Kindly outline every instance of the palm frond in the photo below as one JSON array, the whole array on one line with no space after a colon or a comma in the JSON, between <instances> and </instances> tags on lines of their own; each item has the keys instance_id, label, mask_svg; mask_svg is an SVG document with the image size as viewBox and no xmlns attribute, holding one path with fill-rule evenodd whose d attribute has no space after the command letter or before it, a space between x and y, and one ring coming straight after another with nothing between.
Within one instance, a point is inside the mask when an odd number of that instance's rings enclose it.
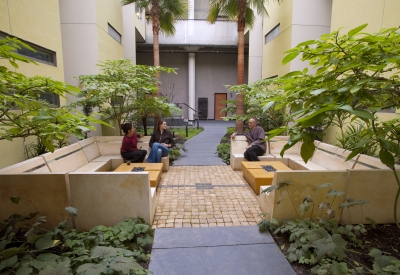
<instances>
[{"instance_id":1,"label":"palm frond","mask_svg":"<svg viewBox=\"0 0 400 275\"><path fill-rule=\"evenodd\" d=\"M254 14L254 12L251 8L247 7L246 9L246 13L245 17L246 27L251 28L253 27L256 20L256 18Z\"/></svg>"}]
</instances>

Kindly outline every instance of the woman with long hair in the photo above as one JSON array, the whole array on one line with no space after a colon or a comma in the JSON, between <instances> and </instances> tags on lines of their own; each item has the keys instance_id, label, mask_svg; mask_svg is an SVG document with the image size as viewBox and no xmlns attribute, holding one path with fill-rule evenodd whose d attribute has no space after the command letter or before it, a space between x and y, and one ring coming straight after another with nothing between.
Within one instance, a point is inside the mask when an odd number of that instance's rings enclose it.
<instances>
[{"instance_id":1,"label":"woman with long hair","mask_svg":"<svg viewBox=\"0 0 400 275\"><path fill-rule=\"evenodd\" d=\"M167 156L168 156L170 150L175 144L173 138L172 133L166 129L167 125L166 121L160 120L156 131L154 131L150 139L149 145L151 149L148 157L146 161L150 163L161 163L161 158Z\"/></svg>"},{"instance_id":2,"label":"woman with long hair","mask_svg":"<svg viewBox=\"0 0 400 275\"><path fill-rule=\"evenodd\" d=\"M121 156L123 157L126 162L138 163L142 163L146 156L147 152L148 151L137 148L137 144L138 140L141 136L141 135L136 133L134 126L130 123L126 123L121 125L121 129L125 134L122 141L122 145L120 150L121 152Z\"/></svg>"}]
</instances>

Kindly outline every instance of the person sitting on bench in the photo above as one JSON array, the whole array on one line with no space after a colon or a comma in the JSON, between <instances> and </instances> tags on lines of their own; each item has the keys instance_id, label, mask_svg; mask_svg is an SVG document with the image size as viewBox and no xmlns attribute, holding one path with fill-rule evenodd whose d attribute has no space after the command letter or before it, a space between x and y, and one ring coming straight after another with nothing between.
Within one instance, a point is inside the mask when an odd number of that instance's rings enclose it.
<instances>
[{"instance_id":1,"label":"person sitting on bench","mask_svg":"<svg viewBox=\"0 0 400 275\"><path fill-rule=\"evenodd\" d=\"M265 133L264 129L262 127L258 126L258 122L256 118L250 118L248 124L249 122L249 131L244 134L246 137L247 141L249 145L244 153L244 156L247 161L259 161L258 155L259 156L261 156L265 154L266 150ZM231 136L233 140L237 134L238 133L233 133Z\"/></svg>"},{"instance_id":2,"label":"person sitting on bench","mask_svg":"<svg viewBox=\"0 0 400 275\"><path fill-rule=\"evenodd\" d=\"M156 131L154 131L150 139L149 144L151 150L148 157L146 161L150 163L161 163L161 158L169 155L170 149L174 146L174 142L173 137L171 132L167 130L167 124L165 120L160 120Z\"/></svg>"},{"instance_id":3,"label":"person sitting on bench","mask_svg":"<svg viewBox=\"0 0 400 275\"><path fill-rule=\"evenodd\" d=\"M142 135L136 133L134 126L130 123L126 123L121 125L121 128L125 134L122 141L122 145L120 150L121 154L121 155L128 164L131 162L134 163L141 163L143 162L145 157L146 157L147 151L145 150L138 149L137 146L138 138L142 137L140 136Z\"/></svg>"}]
</instances>

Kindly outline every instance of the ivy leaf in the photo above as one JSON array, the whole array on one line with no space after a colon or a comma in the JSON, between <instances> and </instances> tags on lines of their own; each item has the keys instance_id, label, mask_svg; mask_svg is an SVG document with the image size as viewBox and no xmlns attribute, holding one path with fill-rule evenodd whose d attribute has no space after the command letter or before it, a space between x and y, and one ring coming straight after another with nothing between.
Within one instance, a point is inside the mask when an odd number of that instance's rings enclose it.
<instances>
[{"instance_id":1,"label":"ivy leaf","mask_svg":"<svg viewBox=\"0 0 400 275\"><path fill-rule=\"evenodd\" d=\"M19 247L12 247L4 250L0 252L0 256L3 256L5 260L6 259L7 259L14 256L15 255L17 255L25 251L26 250L25 245L26 244L24 244Z\"/></svg>"},{"instance_id":2,"label":"ivy leaf","mask_svg":"<svg viewBox=\"0 0 400 275\"><path fill-rule=\"evenodd\" d=\"M99 264L87 263L82 265L77 269L77 273L79 274L92 275L99 275L107 273L105 272L108 266L104 263L102 262Z\"/></svg>"},{"instance_id":3,"label":"ivy leaf","mask_svg":"<svg viewBox=\"0 0 400 275\"><path fill-rule=\"evenodd\" d=\"M71 260L67 259L62 262L59 263L54 267L49 266L45 268L41 271L40 270L39 275L59 275L72 274L70 271L70 261Z\"/></svg>"},{"instance_id":4,"label":"ivy leaf","mask_svg":"<svg viewBox=\"0 0 400 275\"><path fill-rule=\"evenodd\" d=\"M42 237L43 238L38 239L35 243L36 248L39 250L44 250L55 246L59 244L60 240L53 240L51 234L47 234Z\"/></svg>"},{"instance_id":5,"label":"ivy leaf","mask_svg":"<svg viewBox=\"0 0 400 275\"><path fill-rule=\"evenodd\" d=\"M19 256L15 255L12 257L7 259L0 262L0 271L6 268L10 268L14 266L17 262L18 261L18 257Z\"/></svg>"},{"instance_id":6,"label":"ivy leaf","mask_svg":"<svg viewBox=\"0 0 400 275\"><path fill-rule=\"evenodd\" d=\"M144 236L146 237L141 237L137 238L137 243L144 246L147 245L149 245L153 243L153 242L152 238L148 235Z\"/></svg>"},{"instance_id":7,"label":"ivy leaf","mask_svg":"<svg viewBox=\"0 0 400 275\"><path fill-rule=\"evenodd\" d=\"M132 258L121 257L123 256L115 258L110 264L110 267L117 271L123 272L123 274L128 274L130 270L139 270L143 268Z\"/></svg>"},{"instance_id":8,"label":"ivy leaf","mask_svg":"<svg viewBox=\"0 0 400 275\"><path fill-rule=\"evenodd\" d=\"M318 231L315 236L316 238L311 245L316 250L317 258L316 256L317 261L327 256L330 258L335 258L337 257L340 261L346 255L344 253L346 245L346 241L342 238L340 234L329 235L324 229L317 229L312 231ZM326 233L320 234L322 230Z\"/></svg>"},{"instance_id":9,"label":"ivy leaf","mask_svg":"<svg viewBox=\"0 0 400 275\"><path fill-rule=\"evenodd\" d=\"M115 256L121 255L123 254L121 249L112 247L98 246L97 246L93 248L91 258L98 258L103 259Z\"/></svg>"},{"instance_id":10,"label":"ivy leaf","mask_svg":"<svg viewBox=\"0 0 400 275\"><path fill-rule=\"evenodd\" d=\"M20 268L17 270L16 275L29 275L33 274L33 269L27 264L24 265Z\"/></svg>"}]
</instances>

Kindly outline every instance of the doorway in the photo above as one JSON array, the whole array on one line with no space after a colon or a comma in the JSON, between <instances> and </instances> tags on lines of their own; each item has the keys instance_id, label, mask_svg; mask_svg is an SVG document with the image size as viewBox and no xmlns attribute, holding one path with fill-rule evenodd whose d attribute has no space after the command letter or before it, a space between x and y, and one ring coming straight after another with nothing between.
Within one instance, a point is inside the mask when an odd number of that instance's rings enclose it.
<instances>
[{"instance_id":1,"label":"doorway","mask_svg":"<svg viewBox=\"0 0 400 275\"><path fill-rule=\"evenodd\" d=\"M215 98L214 103L215 101L214 116L215 120L224 120L221 118L226 116L226 112L221 112L222 109L226 108L227 105L225 104L227 103L223 102L227 100L227 93L215 93Z\"/></svg>"}]
</instances>

